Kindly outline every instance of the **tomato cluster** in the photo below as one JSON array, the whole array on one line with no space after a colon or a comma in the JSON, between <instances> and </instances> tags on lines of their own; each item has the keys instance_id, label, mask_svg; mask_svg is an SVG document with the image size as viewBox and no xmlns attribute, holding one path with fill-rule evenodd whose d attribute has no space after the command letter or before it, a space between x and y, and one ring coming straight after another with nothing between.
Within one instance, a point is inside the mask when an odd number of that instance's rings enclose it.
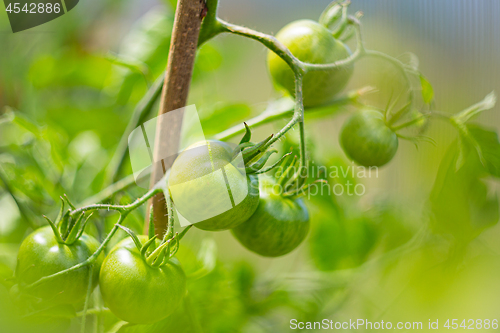
<instances>
[{"instance_id":1,"label":"tomato cluster","mask_svg":"<svg viewBox=\"0 0 500 333\"><path fill-rule=\"evenodd\" d=\"M257 176L252 174L247 175L235 156L235 150L225 142L211 140L198 143L186 149L174 162L169 179L169 187L176 207L180 214L192 217L187 221L204 230L217 231L231 229L233 234L240 243L250 250L263 256L275 257L287 254L298 246L306 236L309 228L309 218L306 207L300 199L292 199L273 193L273 188L268 179L264 180L259 192L259 181ZM241 202L232 206L227 206L224 202L228 193L235 198L240 197ZM244 189L243 195L238 195L239 189ZM211 217L204 219L207 215Z\"/></svg>"},{"instance_id":2,"label":"tomato cluster","mask_svg":"<svg viewBox=\"0 0 500 333\"><path fill-rule=\"evenodd\" d=\"M377 167L387 164L394 156L398 147L398 138L395 132L387 125L383 114L373 108L365 108L358 111L345 123L340 136L341 146L348 157L360 165ZM329 30L328 26L311 20L299 20L289 24L279 31L276 37L300 61L311 64L331 64L349 57L351 53L348 47L340 40L334 37L335 33ZM346 86L353 73L354 65L350 65L319 71L309 71L304 75L302 91L304 107L308 108L321 106L331 103L335 98ZM268 69L275 84L283 89L293 96L295 95L295 75L289 65L276 53L269 51L268 56Z\"/></svg>"},{"instance_id":3,"label":"tomato cluster","mask_svg":"<svg viewBox=\"0 0 500 333\"><path fill-rule=\"evenodd\" d=\"M19 251L16 272L17 286L12 291L27 297L38 307L44 308L48 306L81 304L88 292L89 281L92 281L91 290L99 283L101 293L106 305L120 319L137 324L153 323L170 315L178 306L186 291L186 275L175 257L160 259L159 264L151 264L146 259L146 250L141 254L132 238L128 238L118 243L104 259L102 253L93 263L34 285L39 279L62 271L84 262L98 249L99 243L92 237L84 233L72 244L66 244L56 235L59 234L48 226L35 231L24 240ZM150 247L146 236L138 236L138 241L144 243L146 249Z\"/></svg>"}]
</instances>

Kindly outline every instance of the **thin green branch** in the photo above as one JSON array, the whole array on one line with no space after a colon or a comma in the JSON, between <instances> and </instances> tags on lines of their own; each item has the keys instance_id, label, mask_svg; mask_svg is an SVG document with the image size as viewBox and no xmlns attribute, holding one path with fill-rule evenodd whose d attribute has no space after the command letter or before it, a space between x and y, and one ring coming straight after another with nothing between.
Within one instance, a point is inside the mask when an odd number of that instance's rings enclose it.
<instances>
[{"instance_id":1,"label":"thin green branch","mask_svg":"<svg viewBox=\"0 0 500 333\"><path fill-rule=\"evenodd\" d=\"M228 23L222 20L219 20L221 27L223 31L246 37L255 40L259 42L275 53L286 62L295 73L301 72L303 75L304 69L301 61L292 54L290 50L275 37L271 35L266 34L244 27Z\"/></svg>"},{"instance_id":2,"label":"thin green branch","mask_svg":"<svg viewBox=\"0 0 500 333\"><path fill-rule=\"evenodd\" d=\"M430 114L425 114L420 116L419 116L414 119L408 121L397 126L392 127L392 129L393 131L397 131L408 127L418 123L419 122L428 118L429 118Z\"/></svg>"},{"instance_id":3,"label":"thin green branch","mask_svg":"<svg viewBox=\"0 0 500 333\"><path fill-rule=\"evenodd\" d=\"M284 98L274 102L262 113L246 121L246 123L250 128L254 128L268 124L274 121L292 117L295 109L295 103L288 98ZM335 99L332 103L325 107L311 108L307 110L307 114L310 115L316 113L332 112L336 110L341 106L358 102L358 98L373 91L373 88L369 87L365 87L357 90L352 90L341 96ZM245 132L245 127L243 123L234 126L214 136L214 139L224 141L236 136Z\"/></svg>"},{"instance_id":4,"label":"thin green branch","mask_svg":"<svg viewBox=\"0 0 500 333\"><path fill-rule=\"evenodd\" d=\"M108 309L110 308L91 308L93 309L88 309L84 314L84 311L77 312L76 316L79 317L93 315L98 315L104 313L110 313L112 312Z\"/></svg>"},{"instance_id":5,"label":"thin green branch","mask_svg":"<svg viewBox=\"0 0 500 333\"><path fill-rule=\"evenodd\" d=\"M0 169L0 181L3 182L5 190L7 191L14 201L21 215L25 221L28 225L30 227L34 230L38 228L39 226L33 222L32 214L28 207L27 207L20 201L17 198L14 194L8 180L6 176L4 175L3 170Z\"/></svg>"},{"instance_id":6,"label":"thin green branch","mask_svg":"<svg viewBox=\"0 0 500 333\"><path fill-rule=\"evenodd\" d=\"M202 22L198 42L198 47L204 43L224 31L223 27L220 21L217 16L218 4L218 0L205 0L206 14Z\"/></svg>"},{"instance_id":7,"label":"thin green branch","mask_svg":"<svg viewBox=\"0 0 500 333\"><path fill-rule=\"evenodd\" d=\"M367 51L364 46L364 42L362 36L362 26L360 21L356 18L352 16L349 16L348 23L354 26L356 35L357 45L356 51L346 58L329 64L313 64L309 63L301 62L302 67L308 72L313 71L321 71L334 69L349 66L353 64L365 55Z\"/></svg>"},{"instance_id":8,"label":"thin green branch","mask_svg":"<svg viewBox=\"0 0 500 333\"><path fill-rule=\"evenodd\" d=\"M156 194L162 191L162 188L157 184L143 196L137 199L133 202L127 205L100 204L93 204L82 207L75 210L71 211L71 216L74 216L82 212L92 211L97 210L114 210L123 213L128 213L134 210L143 204L152 197ZM161 179L158 183L160 183L165 180Z\"/></svg>"},{"instance_id":9,"label":"thin green branch","mask_svg":"<svg viewBox=\"0 0 500 333\"><path fill-rule=\"evenodd\" d=\"M89 198L85 200L81 206L85 206L94 203L100 203L111 197L118 192L123 191L131 186L135 183L135 178L133 174L120 180L109 186L100 192Z\"/></svg>"},{"instance_id":10,"label":"thin green branch","mask_svg":"<svg viewBox=\"0 0 500 333\"><path fill-rule=\"evenodd\" d=\"M305 136L304 115L303 94L303 78L302 74L295 74L295 108L294 117L297 116L299 120L299 134L300 140L299 142L300 160L299 172L301 177L301 183L303 179L303 172L307 165L306 151Z\"/></svg>"},{"instance_id":11,"label":"thin green branch","mask_svg":"<svg viewBox=\"0 0 500 333\"><path fill-rule=\"evenodd\" d=\"M83 312L84 314L82 318L81 325L81 333L85 333L86 319L86 312L87 312L91 294L92 292L93 275L94 265L90 265L89 275L89 279L87 287L87 291L84 306Z\"/></svg>"}]
</instances>

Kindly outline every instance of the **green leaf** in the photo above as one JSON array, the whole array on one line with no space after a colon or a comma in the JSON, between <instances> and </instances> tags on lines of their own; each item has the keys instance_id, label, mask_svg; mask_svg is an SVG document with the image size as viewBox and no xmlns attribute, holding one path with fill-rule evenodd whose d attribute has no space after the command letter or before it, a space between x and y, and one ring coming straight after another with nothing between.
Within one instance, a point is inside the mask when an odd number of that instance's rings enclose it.
<instances>
[{"instance_id":1,"label":"green leaf","mask_svg":"<svg viewBox=\"0 0 500 333\"><path fill-rule=\"evenodd\" d=\"M430 104L433 101L434 97L434 91L432 86L428 80L427 79L427 78L422 75L420 75L420 79L422 91L422 95L423 99L426 104Z\"/></svg>"},{"instance_id":2,"label":"green leaf","mask_svg":"<svg viewBox=\"0 0 500 333\"><path fill-rule=\"evenodd\" d=\"M202 265L199 269L192 273L188 275L188 279L196 280L208 274L213 271L216 265L217 257L217 247L215 241L212 239L203 239L197 258Z\"/></svg>"},{"instance_id":3,"label":"green leaf","mask_svg":"<svg viewBox=\"0 0 500 333\"><path fill-rule=\"evenodd\" d=\"M148 85L152 80L149 69L148 69L147 65L138 60L128 56L124 55L116 54L111 52L103 57L107 60L112 64L126 68L133 72L135 72L143 76Z\"/></svg>"},{"instance_id":4,"label":"green leaf","mask_svg":"<svg viewBox=\"0 0 500 333\"><path fill-rule=\"evenodd\" d=\"M173 22L173 17L172 12L165 7L157 7L144 14L134 25L128 34L124 37L119 50L120 55L137 60L148 65L156 76L164 69L167 59Z\"/></svg>"},{"instance_id":5,"label":"green leaf","mask_svg":"<svg viewBox=\"0 0 500 333\"><path fill-rule=\"evenodd\" d=\"M228 128L237 123L240 123L246 119L251 115L251 108L247 104L239 103L230 104L224 103L225 104L220 104L213 108L209 109L204 109L200 111L200 120L205 136L212 136Z\"/></svg>"},{"instance_id":6,"label":"green leaf","mask_svg":"<svg viewBox=\"0 0 500 333\"><path fill-rule=\"evenodd\" d=\"M364 212L357 211L355 216L348 217L345 211L347 207L341 207L329 197L323 197L315 196L308 202L308 206L311 216L311 220L316 221L312 226L309 244L312 259L317 268L323 271L330 271L357 267L367 260L370 253L374 248L377 242L381 232L375 228L375 224L368 216L363 216ZM407 241L407 236L400 233L393 233L398 237L400 242ZM377 226L387 226L388 221L384 221ZM388 233L384 233L385 237L392 236Z\"/></svg>"},{"instance_id":7,"label":"green leaf","mask_svg":"<svg viewBox=\"0 0 500 333\"><path fill-rule=\"evenodd\" d=\"M124 323L118 325L118 329L110 332L121 333L161 333L172 332L193 333L197 333L201 332L195 326L193 319L186 310L184 306L179 306L175 311L175 312L164 319L152 324L138 324Z\"/></svg>"},{"instance_id":8,"label":"green leaf","mask_svg":"<svg viewBox=\"0 0 500 333\"><path fill-rule=\"evenodd\" d=\"M495 106L497 98L495 93L492 92L486 96L483 100L477 103L455 115L451 118L457 123L460 124L464 124L468 121L473 117L479 114L484 111L492 109Z\"/></svg>"},{"instance_id":9,"label":"green leaf","mask_svg":"<svg viewBox=\"0 0 500 333\"><path fill-rule=\"evenodd\" d=\"M72 319L76 317L76 312L72 305L57 305L52 307L32 312L22 317L22 322L20 327L22 332L63 332L68 331Z\"/></svg>"},{"instance_id":10,"label":"green leaf","mask_svg":"<svg viewBox=\"0 0 500 333\"><path fill-rule=\"evenodd\" d=\"M476 237L486 228L495 225L499 218L499 206L496 194L490 194L489 187L482 181L486 173L474 149L470 149L470 144L459 154L459 146L454 142L441 162L429 202L431 210L431 226L433 231L440 234L453 235L457 241L467 243ZM457 161L460 157L463 161L457 168Z\"/></svg>"},{"instance_id":11,"label":"green leaf","mask_svg":"<svg viewBox=\"0 0 500 333\"><path fill-rule=\"evenodd\" d=\"M469 135L468 139L471 140L479 156L480 160L490 175L497 177L500 177L500 144L498 134L493 130L489 130L473 124L468 124L466 125Z\"/></svg>"}]
</instances>

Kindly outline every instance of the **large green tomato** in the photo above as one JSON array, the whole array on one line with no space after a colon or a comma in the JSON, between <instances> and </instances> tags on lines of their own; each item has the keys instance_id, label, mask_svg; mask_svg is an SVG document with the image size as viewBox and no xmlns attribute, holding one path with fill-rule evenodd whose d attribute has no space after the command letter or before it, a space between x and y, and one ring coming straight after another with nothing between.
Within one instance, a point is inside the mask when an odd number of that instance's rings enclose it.
<instances>
[{"instance_id":1,"label":"large green tomato","mask_svg":"<svg viewBox=\"0 0 500 333\"><path fill-rule=\"evenodd\" d=\"M127 238L116 245L106 257L102 266L99 278L100 289L105 303L116 316L125 321L136 324L143 324L152 323L163 319L170 315L179 305L186 291L186 277L176 258L159 267L152 267L146 263L144 258L138 250L131 238ZM147 237L142 235L138 237L143 244L147 241Z\"/></svg>"},{"instance_id":2,"label":"large green tomato","mask_svg":"<svg viewBox=\"0 0 500 333\"><path fill-rule=\"evenodd\" d=\"M233 234L239 242L249 250L266 257L276 257L284 255L290 252L300 245L307 235L309 228L309 215L306 207L301 199L296 199L286 198L274 193L270 187L262 187L261 192L260 202L256 211L248 220L232 230Z\"/></svg>"},{"instance_id":3,"label":"large green tomato","mask_svg":"<svg viewBox=\"0 0 500 333\"><path fill-rule=\"evenodd\" d=\"M189 147L178 156L172 166L168 182L170 193L177 210L187 222L194 225L198 228L211 231L226 230L237 226L245 221L253 214L257 207L259 199L258 176L246 175L242 157L233 158L233 148L225 142L211 140L198 143Z\"/></svg>"},{"instance_id":4,"label":"large green tomato","mask_svg":"<svg viewBox=\"0 0 500 333\"><path fill-rule=\"evenodd\" d=\"M345 122L340 134L340 143L344 151L348 157L357 163L363 166L381 166L387 163L393 158L397 151L398 147L398 138L395 132L390 129L385 123L384 116L381 112L373 109L364 109L358 111Z\"/></svg>"},{"instance_id":5,"label":"large green tomato","mask_svg":"<svg viewBox=\"0 0 500 333\"><path fill-rule=\"evenodd\" d=\"M22 243L20 247L17 260L16 277L21 288L34 282L41 278L58 272L71 267L88 259L99 247L99 243L92 237L84 233L75 243L68 245L58 243L51 228L47 226L39 229L30 234ZM49 280L30 290L30 294L51 303L58 304L75 304L85 298L89 281L90 265ZM94 264L93 275L93 288L97 285L100 266L104 255L100 255Z\"/></svg>"},{"instance_id":6,"label":"large green tomato","mask_svg":"<svg viewBox=\"0 0 500 333\"><path fill-rule=\"evenodd\" d=\"M340 41L334 38L331 31L318 23L311 20L300 20L290 23L277 33L276 38L286 46L296 58L304 62L315 64L323 64L332 63L349 57L351 53L348 47ZM339 92L344 89L353 73L354 66L346 67L324 71L316 71L307 73L304 77L303 82L303 88L304 106L311 107L327 104L332 101ZM268 66L271 76L278 85L284 88L294 97L295 92L295 81L293 72L285 62L271 50L268 54Z\"/></svg>"}]
</instances>

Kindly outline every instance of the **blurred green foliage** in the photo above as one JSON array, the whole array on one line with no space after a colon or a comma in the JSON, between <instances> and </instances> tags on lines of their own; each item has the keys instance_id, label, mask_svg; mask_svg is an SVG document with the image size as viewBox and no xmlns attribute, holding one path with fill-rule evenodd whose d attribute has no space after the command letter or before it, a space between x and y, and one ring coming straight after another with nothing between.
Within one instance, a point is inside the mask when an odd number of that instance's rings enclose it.
<instances>
[{"instance_id":1,"label":"blurred green foliage","mask_svg":"<svg viewBox=\"0 0 500 333\"><path fill-rule=\"evenodd\" d=\"M198 332L200 324L205 332L275 332L287 330L290 318L307 321L335 318L375 317L386 314L399 320L405 313L385 311L397 307L401 295L405 295L401 308L412 310L415 318L435 315L429 304L449 305L457 301L445 290L474 288L478 276L463 277L464 267L482 255L493 253L498 258L498 231L499 207L493 179L500 177L500 146L496 132L476 124L466 123L466 134L450 135L451 145L442 157L435 181L427 185L430 191L413 186L400 193L394 191L387 179L364 179L348 173L328 180L330 185L363 184L368 190L362 197L326 194L313 195L308 202L312 224L307 242L293 254L272 262L249 255L225 233L217 236L219 253L199 253L201 238L210 237L198 231L189 234L178 255L188 274L200 274L188 285L189 296L177 313L158 323L146 327L121 323L108 311L88 316L87 331L150 332ZM55 20L45 27L52 32L17 35L0 34L4 52L0 53L0 322L2 331L78 331L83 306L36 309L26 317L16 320L18 310L9 293L17 249L24 236L43 223L42 215L56 217L60 195L67 194L74 203L80 203L107 187L105 172L136 105L166 65L173 19L173 0L146 13L129 27L130 19L119 26L125 33L117 42L102 32L106 21L124 13L127 2L103 1L95 8L79 6L83 14L71 20ZM237 67L251 71L253 67L245 63L240 46L217 40L204 45L198 52L193 78L193 103L202 102L198 109L206 136L211 136L256 114L262 106L228 98L224 91L237 83L225 81ZM336 112L326 120L312 117L307 132L321 132L323 139L310 135L311 160L313 165L346 170L351 165L334 145L333 124L325 129L319 123L338 117ZM116 214L101 212L93 217L86 231L102 240L116 222ZM126 225L138 233L144 230L145 210L143 206L128 217ZM126 204L142 194L144 190L132 186L107 200ZM434 91L428 80L421 76L422 99L429 104L434 97ZM290 133L289 138L280 142L277 147L284 153L296 144L296 133ZM386 172L402 173L408 178L417 177L409 171L412 166L401 163ZM267 267L294 261L294 266L275 275ZM90 306L98 310L104 308L97 289ZM269 126L255 132L257 136L266 136L275 129ZM126 163L121 176L131 173L130 163ZM496 273L481 266L480 272L487 276ZM0 18L0 29L7 29L6 17ZM126 235L120 232L110 247ZM462 300L459 304L469 309L473 306ZM437 165L439 161L433 158L425 162ZM319 152L322 145L329 146L326 152ZM485 243L494 243L493 251ZM154 117L155 107L148 118ZM418 179L413 184L425 182ZM489 307L499 306L490 302Z\"/></svg>"}]
</instances>

